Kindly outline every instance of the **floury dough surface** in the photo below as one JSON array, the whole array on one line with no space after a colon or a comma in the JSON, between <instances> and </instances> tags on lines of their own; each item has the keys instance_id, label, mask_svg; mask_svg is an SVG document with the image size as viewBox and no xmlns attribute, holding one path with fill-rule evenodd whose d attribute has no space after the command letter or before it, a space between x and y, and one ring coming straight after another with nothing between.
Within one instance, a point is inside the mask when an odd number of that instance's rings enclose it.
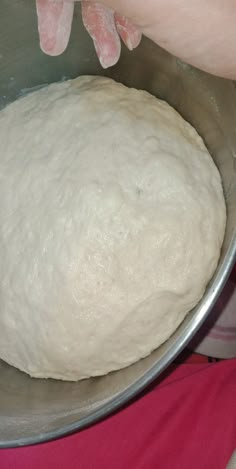
<instances>
[{"instance_id":1,"label":"floury dough surface","mask_svg":"<svg viewBox=\"0 0 236 469\"><path fill-rule=\"evenodd\" d=\"M226 212L220 176L202 140L191 126L170 106L145 92L130 89L107 78L95 77L82 77L75 80L49 86L11 104L0 113L0 358L35 377L49 377L70 380L78 380L90 376L101 375L126 366L147 355L166 340L200 299L217 265L225 229Z\"/></svg>"}]
</instances>

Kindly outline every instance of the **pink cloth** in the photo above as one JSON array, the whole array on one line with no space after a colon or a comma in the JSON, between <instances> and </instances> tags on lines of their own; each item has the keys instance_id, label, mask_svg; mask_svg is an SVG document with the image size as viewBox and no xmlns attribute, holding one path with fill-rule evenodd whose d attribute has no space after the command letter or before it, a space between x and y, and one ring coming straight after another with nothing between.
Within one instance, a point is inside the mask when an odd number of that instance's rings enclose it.
<instances>
[{"instance_id":1,"label":"pink cloth","mask_svg":"<svg viewBox=\"0 0 236 469\"><path fill-rule=\"evenodd\" d=\"M236 446L236 359L212 364L185 364L170 368L169 373L142 397L118 413L102 422L82 432L57 441L32 447L6 450L0 450L0 469L23 469L27 468L44 469L159 469L225 469Z\"/></svg>"}]
</instances>

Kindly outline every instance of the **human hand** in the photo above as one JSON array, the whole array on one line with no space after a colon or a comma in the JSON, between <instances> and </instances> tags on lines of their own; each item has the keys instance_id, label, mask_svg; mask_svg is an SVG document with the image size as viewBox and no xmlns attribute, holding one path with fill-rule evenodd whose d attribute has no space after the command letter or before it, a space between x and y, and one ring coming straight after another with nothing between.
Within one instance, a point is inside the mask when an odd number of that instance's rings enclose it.
<instances>
[{"instance_id":1,"label":"human hand","mask_svg":"<svg viewBox=\"0 0 236 469\"><path fill-rule=\"evenodd\" d=\"M131 50L138 46L141 40L141 32L125 17L116 13L111 9L101 4L90 1L82 1L82 16L84 25L93 40L96 51L101 64L105 68L112 66L119 60L121 47L120 41L120 37L122 38L127 47ZM36 0L38 19L38 23L40 38L40 44L43 51L50 55L58 55L62 53L67 46L69 40L74 8L74 0Z\"/></svg>"},{"instance_id":2,"label":"human hand","mask_svg":"<svg viewBox=\"0 0 236 469\"><path fill-rule=\"evenodd\" d=\"M141 33L147 36L162 47L183 60L208 72L229 78L236 79L236 4L234 0L183 0L116 0L101 0L102 6L90 0L82 2L83 21L88 31L92 37L101 62L104 67L112 66L117 62L120 52L120 43L117 29L125 42L131 50L139 44L141 37ZM44 51L53 55L61 53L66 46L69 38L74 6L73 0L36 0L39 19L39 28L41 39L41 46Z\"/></svg>"}]
</instances>

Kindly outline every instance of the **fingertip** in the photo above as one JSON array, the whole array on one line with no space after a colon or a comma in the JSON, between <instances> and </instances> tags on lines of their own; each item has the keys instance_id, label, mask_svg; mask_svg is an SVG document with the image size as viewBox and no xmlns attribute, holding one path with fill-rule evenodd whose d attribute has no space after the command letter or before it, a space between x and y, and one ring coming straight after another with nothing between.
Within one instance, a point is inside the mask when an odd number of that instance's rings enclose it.
<instances>
[{"instance_id":1,"label":"fingertip","mask_svg":"<svg viewBox=\"0 0 236 469\"><path fill-rule=\"evenodd\" d=\"M106 8L102 5L97 3L93 3L89 1L84 1L82 4L82 12L83 22L85 27L93 41L98 58L102 67L105 69L115 65L118 61L120 56L121 48L120 39L115 24L113 11Z\"/></svg>"},{"instance_id":2,"label":"fingertip","mask_svg":"<svg viewBox=\"0 0 236 469\"><path fill-rule=\"evenodd\" d=\"M117 30L126 46L131 51L136 48L140 44L142 36L142 34L140 30L124 16L117 14L115 14L115 21Z\"/></svg>"},{"instance_id":3,"label":"fingertip","mask_svg":"<svg viewBox=\"0 0 236 469\"><path fill-rule=\"evenodd\" d=\"M57 56L63 53L67 47L69 40L73 16L74 6L74 2L67 2L60 0L57 1L53 0L36 0L36 4L38 19L38 28L40 40L40 49L46 54L52 56Z\"/></svg>"},{"instance_id":4,"label":"fingertip","mask_svg":"<svg viewBox=\"0 0 236 469\"><path fill-rule=\"evenodd\" d=\"M120 42L119 45L117 45L115 49L112 46L112 44L110 48L110 44L103 44L102 47L98 47L95 43L95 47L99 61L101 65L104 69L106 69L115 65L118 61L120 57L121 47Z\"/></svg>"}]
</instances>

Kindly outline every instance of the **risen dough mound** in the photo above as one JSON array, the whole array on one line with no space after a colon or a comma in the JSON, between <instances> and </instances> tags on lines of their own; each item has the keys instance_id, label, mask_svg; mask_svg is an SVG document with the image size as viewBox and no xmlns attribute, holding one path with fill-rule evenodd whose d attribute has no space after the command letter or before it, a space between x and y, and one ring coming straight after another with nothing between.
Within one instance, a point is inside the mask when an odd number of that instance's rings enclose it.
<instances>
[{"instance_id":1,"label":"risen dough mound","mask_svg":"<svg viewBox=\"0 0 236 469\"><path fill-rule=\"evenodd\" d=\"M49 86L15 102L0 113L0 328L0 358L35 377L48 377L72 380L103 374L126 366L147 355L167 339L202 296L205 288L217 265L225 228L225 205L219 173L201 139L193 128L170 106L145 92L128 88L109 79L94 77L83 77L75 80Z\"/></svg>"}]
</instances>

